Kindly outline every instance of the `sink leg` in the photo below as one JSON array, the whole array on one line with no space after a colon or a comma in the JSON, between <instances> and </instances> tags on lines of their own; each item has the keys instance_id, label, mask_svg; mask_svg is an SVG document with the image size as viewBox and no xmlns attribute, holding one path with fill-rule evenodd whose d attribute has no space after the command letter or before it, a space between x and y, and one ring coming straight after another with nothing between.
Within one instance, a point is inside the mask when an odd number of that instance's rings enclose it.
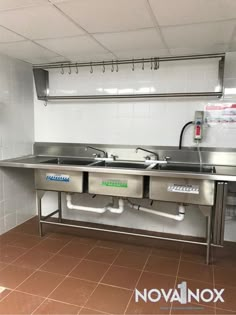
<instances>
[{"instance_id":1,"label":"sink leg","mask_svg":"<svg viewBox=\"0 0 236 315\"><path fill-rule=\"evenodd\" d=\"M39 229L39 233L40 237L43 237L42 222L41 224L42 214L42 202L41 204L42 194L40 192L36 191L36 200L37 204L38 216Z\"/></svg>"},{"instance_id":2,"label":"sink leg","mask_svg":"<svg viewBox=\"0 0 236 315\"><path fill-rule=\"evenodd\" d=\"M211 228L212 224L211 220L212 216L212 208L209 216L207 216L207 243L206 260L206 261L207 266L210 262L211 245Z\"/></svg>"},{"instance_id":3,"label":"sink leg","mask_svg":"<svg viewBox=\"0 0 236 315\"><path fill-rule=\"evenodd\" d=\"M58 192L58 222L61 223L62 221L62 211L61 196L61 192Z\"/></svg>"}]
</instances>

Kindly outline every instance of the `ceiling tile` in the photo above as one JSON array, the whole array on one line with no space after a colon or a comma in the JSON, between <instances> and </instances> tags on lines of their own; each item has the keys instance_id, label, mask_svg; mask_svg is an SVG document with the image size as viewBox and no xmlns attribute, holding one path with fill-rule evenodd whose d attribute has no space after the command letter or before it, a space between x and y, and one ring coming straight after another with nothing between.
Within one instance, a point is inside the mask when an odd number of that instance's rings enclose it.
<instances>
[{"instance_id":1,"label":"ceiling tile","mask_svg":"<svg viewBox=\"0 0 236 315\"><path fill-rule=\"evenodd\" d=\"M161 25L169 25L188 24L205 22L212 21L217 21L236 18L236 0L179 0L173 4L174 0L149 0L150 4L160 26Z\"/></svg>"},{"instance_id":2,"label":"ceiling tile","mask_svg":"<svg viewBox=\"0 0 236 315\"><path fill-rule=\"evenodd\" d=\"M141 50L135 50L137 49L131 50L132 49L128 50L119 51L115 52L117 57L120 59L124 59L141 58L158 57L165 56L169 56L170 54L168 49L145 49L145 48Z\"/></svg>"},{"instance_id":3,"label":"ceiling tile","mask_svg":"<svg viewBox=\"0 0 236 315\"><path fill-rule=\"evenodd\" d=\"M6 42L19 41L24 40L24 38L4 28L0 26L0 42Z\"/></svg>"},{"instance_id":4,"label":"ceiling tile","mask_svg":"<svg viewBox=\"0 0 236 315\"><path fill-rule=\"evenodd\" d=\"M162 33L169 48L186 48L205 47L203 46L209 47L215 45L229 44L235 26L235 22L231 21L226 21L224 22L218 22L198 24L181 26L162 27Z\"/></svg>"},{"instance_id":5,"label":"ceiling tile","mask_svg":"<svg viewBox=\"0 0 236 315\"><path fill-rule=\"evenodd\" d=\"M33 6L43 4L45 4L49 2L46 0L0 0L0 10L7 10L19 8L24 7Z\"/></svg>"},{"instance_id":6,"label":"ceiling tile","mask_svg":"<svg viewBox=\"0 0 236 315\"><path fill-rule=\"evenodd\" d=\"M101 61L110 60L115 59L115 56L113 54L109 53L93 53L92 51L84 55L82 53L79 57L78 55L72 56L68 56L68 59L73 62L84 62Z\"/></svg>"},{"instance_id":7,"label":"ceiling tile","mask_svg":"<svg viewBox=\"0 0 236 315\"><path fill-rule=\"evenodd\" d=\"M129 32L110 33L102 34L95 34L94 37L106 47L111 51L120 57L123 56L127 56L133 57L138 55L140 56L144 56L148 55L155 56L157 51L160 49L166 48L165 47L156 29L147 29L145 30L141 30Z\"/></svg>"},{"instance_id":8,"label":"ceiling tile","mask_svg":"<svg viewBox=\"0 0 236 315\"><path fill-rule=\"evenodd\" d=\"M57 56L56 54L51 52L46 49L42 48L39 46L29 41L21 41L19 42L7 43L1 44L0 42L0 52L7 55L17 59L23 60L29 62L34 58L37 59L48 58Z\"/></svg>"},{"instance_id":9,"label":"ceiling tile","mask_svg":"<svg viewBox=\"0 0 236 315\"><path fill-rule=\"evenodd\" d=\"M88 36L87 35L85 36L80 36L67 38L55 39L41 40L37 41L39 44L51 50L56 52L61 55L66 56L74 56L83 57L87 55L88 54L92 54L94 55L102 53L102 54L108 52L100 46L97 42Z\"/></svg>"},{"instance_id":10,"label":"ceiling tile","mask_svg":"<svg viewBox=\"0 0 236 315\"><path fill-rule=\"evenodd\" d=\"M187 55L202 54L223 53L227 51L228 51L228 45L220 44L216 45L208 46L200 46L193 48L176 48L170 49L170 52L172 56L183 55Z\"/></svg>"},{"instance_id":11,"label":"ceiling tile","mask_svg":"<svg viewBox=\"0 0 236 315\"><path fill-rule=\"evenodd\" d=\"M0 25L4 26L13 31L30 39L40 39L60 37L79 35L84 33L80 28L75 25L60 12L57 9L50 5L43 5L45 6L32 7L21 9L8 11L4 11L0 12Z\"/></svg>"},{"instance_id":12,"label":"ceiling tile","mask_svg":"<svg viewBox=\"0 0 236 315\"><path fill-rule=\"evenodd\" d=\"M58 3L56 5L80 25L90 33L105 32L115 32L127 30L133 30L143 28L152 27L153 25L146 6L146 0L99 0L75 0L73 1Z\"/></svg>"}]
</instances>

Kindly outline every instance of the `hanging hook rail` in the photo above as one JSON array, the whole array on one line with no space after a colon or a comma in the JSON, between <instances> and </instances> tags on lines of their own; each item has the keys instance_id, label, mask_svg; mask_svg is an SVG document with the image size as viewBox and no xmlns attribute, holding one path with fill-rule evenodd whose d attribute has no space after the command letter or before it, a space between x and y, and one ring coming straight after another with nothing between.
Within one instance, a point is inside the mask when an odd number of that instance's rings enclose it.
<instances>
[{"instance_id":1,"label":"hanging hook rail","mask_svg":"<svg viewBox=\"0 0 236 315\"><path fill-rule=\"evenodd\" d=\"M161 57L157 58L157 57L148 58L130 59L124 59L118 60L115 62L119 65L124 64L131 64L150 63L152 60L157 59L159 63L162 62L174 61L187 60L201 59L216 58L221 58L225 56L225 54L221 53L217 54L213 54L197 55L181 56L165 57ZM78 63L78 62L74 63L66 62L61 62L59 63L37 64L32 67L35 69L54 69L64 67L68 67L69 65L72 67L76 67L76 63L79 67L87 67L91 66L91 62ZM96 61L92 62L92 65L95 66L112 65L113 60L108 60L106 61Z\"/></svg>"}]
</instances>

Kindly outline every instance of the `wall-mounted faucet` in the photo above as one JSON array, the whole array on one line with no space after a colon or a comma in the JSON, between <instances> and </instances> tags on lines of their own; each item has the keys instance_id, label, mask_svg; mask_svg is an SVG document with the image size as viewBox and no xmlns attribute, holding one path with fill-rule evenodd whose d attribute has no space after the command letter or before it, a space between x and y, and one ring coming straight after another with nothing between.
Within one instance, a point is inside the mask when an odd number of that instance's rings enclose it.
<instances>
[{"instance_id":1,"label":"wall-mounted faucet","mask_svg":"<svg viewBox=\"0 0 236 315\"><path fill-rule=\"evenodd\" d=\"M93 151L98 151L102 153L104 158L108 158L108 153L105 151L91 146L87 146L86 148L85 146L85 151L88 151L88 149L95 150ZM101 157L100 154L96 154L96 157Z\"/></svg>"},{"instance_id":2,"label":"wall-mounted faucet","mask_svg":"<svg viewBox=\"0 0 236 315\"><path fill-rule=\"evenodd\" d=\"M136 149L136 153L140 150L144 151L145 152L150 153L150 154L155 156L155 160L159 160L159 155L156 153L152 151L145 149L141 147L137 147ZM146 159L151 159L151 157L149 156L147 156Z\"/></svg>"}]
</instances>

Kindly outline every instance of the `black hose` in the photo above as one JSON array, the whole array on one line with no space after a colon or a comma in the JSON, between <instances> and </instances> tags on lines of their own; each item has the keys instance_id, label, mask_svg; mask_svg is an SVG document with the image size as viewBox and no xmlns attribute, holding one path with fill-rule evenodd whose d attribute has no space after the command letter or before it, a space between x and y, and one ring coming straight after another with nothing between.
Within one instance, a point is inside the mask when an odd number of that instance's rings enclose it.
<instances>
[{"instance_id":1,"label":"black hose","mask_svg":"<svg viewBox=\"0 0 236 315\"><path fill-rule=\"evenodd\" d=\"M194 124L194 121L190 121L184 125L181 131L179 141L179 150L183 149L182 148L182 142L183 134L186 128L187 127L192 124Z\"/></svg>"}]
</instances>

